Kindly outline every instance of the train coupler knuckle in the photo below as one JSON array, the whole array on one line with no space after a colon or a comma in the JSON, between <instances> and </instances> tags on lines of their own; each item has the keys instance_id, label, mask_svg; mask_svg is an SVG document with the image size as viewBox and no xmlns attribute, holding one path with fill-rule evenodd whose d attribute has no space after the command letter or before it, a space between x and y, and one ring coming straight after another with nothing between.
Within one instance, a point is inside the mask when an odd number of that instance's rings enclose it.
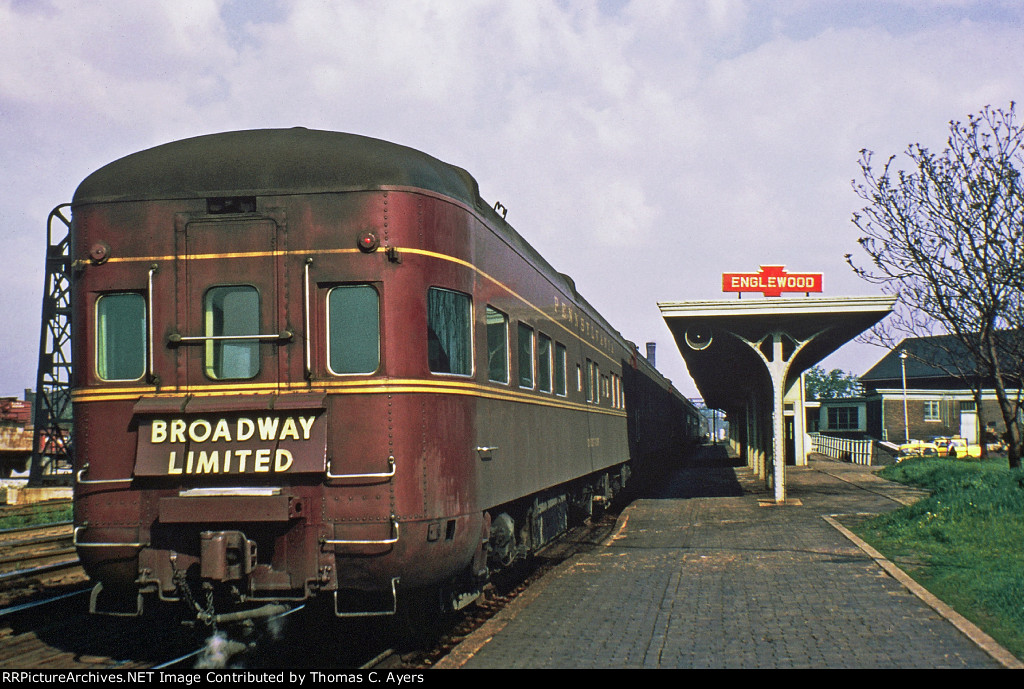
<instances>
[{"instance_id":1,"label":"train coupler knuckle","mask_svg":"<svg viewBox=\"0 0 1024 689\"><path fill-rule=\"evenodd\" d=\"M203 579L218 581L235 581L244 579L251 574L256 564L256 542L249 540L241 531L205 531L200 534L200 574Z\"/></svg>"}]
</instances>

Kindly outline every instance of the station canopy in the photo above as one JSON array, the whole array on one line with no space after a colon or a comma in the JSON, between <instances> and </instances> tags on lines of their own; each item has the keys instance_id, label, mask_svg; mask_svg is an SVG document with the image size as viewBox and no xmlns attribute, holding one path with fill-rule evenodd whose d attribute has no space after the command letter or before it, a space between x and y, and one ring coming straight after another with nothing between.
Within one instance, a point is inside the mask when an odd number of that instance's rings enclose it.
<instances>
[{"instance_id":1,"label":"station canopy","mask_svg":"<svg viewBox=\"0 0 1024 689\"><path fill-rule=\"evenodd\" d=\"M751 343L770 361L773 357L773 335L782 333L782 355L788 365L784 389L788 389L800 375L864 331L870 328L891 312L895 297L780 298L765 298L672 302L660 302L659 306L694 381L707 407L728 410L742 409L747 403L751 389L773 389L768 368Z\"/></svg>"}]
</instances>

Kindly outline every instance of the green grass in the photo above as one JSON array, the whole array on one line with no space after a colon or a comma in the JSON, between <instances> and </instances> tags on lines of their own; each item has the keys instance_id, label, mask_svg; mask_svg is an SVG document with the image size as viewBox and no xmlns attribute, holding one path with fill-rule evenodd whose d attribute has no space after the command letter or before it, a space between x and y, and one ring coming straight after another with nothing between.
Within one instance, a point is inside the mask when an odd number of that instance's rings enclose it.
<instances>
[{"instance_id":1,"label":"green grass","mask_svg":"<svg viewBox=\"0 0 1024 689\"><path fill-rule=\"evenodd\" d=\"M1009 470L1006 460L972 461L923 458L907 460L878 473L885 478L920 487L932 492L930 496L910 506L874 518L859 525L854 531L906 571L927 589L980 627L1019 658L1024 658L1024 470Z\"/></svg>"},{"instance_id":2,"label":"green grass","mask_svg":"<svg viewBox=\"0 0 1024 689\"><path fill-rule=\"evenodd\" d=\"M32 525L66 521L71 521L73 513L71 501L51 501L29 506L23 509L11 510L6 514L0 513L0 529L9 529Z\"/></svg>"}]
</instances>

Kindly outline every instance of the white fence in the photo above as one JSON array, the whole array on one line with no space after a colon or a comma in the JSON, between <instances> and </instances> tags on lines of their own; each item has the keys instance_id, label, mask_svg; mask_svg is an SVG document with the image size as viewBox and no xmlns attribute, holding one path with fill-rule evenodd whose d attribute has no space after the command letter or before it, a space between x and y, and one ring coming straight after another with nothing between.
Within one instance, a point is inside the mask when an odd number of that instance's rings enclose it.
<instances>
[{"instance_id":1,"label":"white fence","mask_svg":"<svg viewBox=\"0 0 1024 689\"><path fill-rule=\"evenodd\" d=\"M813 451L835 459L850 461L855 464L871 466L874 454L874 440L854 440L825 436L815 433L811 434Z\"/></svg>"}]
</instances>

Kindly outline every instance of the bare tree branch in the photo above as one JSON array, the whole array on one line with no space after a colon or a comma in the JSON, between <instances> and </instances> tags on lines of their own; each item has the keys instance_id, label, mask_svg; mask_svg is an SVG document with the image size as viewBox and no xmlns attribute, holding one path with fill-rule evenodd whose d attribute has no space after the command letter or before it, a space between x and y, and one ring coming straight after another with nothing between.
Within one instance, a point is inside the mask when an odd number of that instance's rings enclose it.
<instances>
[{"instance_id":1,"label":"bare tree branch","mask_svg":"<svg viewBox=\"0 0 1024 689\"><path fill-rule=\"evenodd\" d=\"M873 330L868 339L892 348L900 339L945 333L955 337L968 358L955 363L955 375L974 385L993 385L1007 431L1010 466L1019 466L1022 452L1022 410L1021 381L1024 375L1024 196L1021 173L1024 168L1024 129L1015 123L1015 103L1006 110L985 107L980 113L970 115L966 123L952 120L946 149L936 154L918 143L906 148L907 169L898 169L896 156L889 157L879 171L873 165L873 152L862 149L859 161L863 181L853 181L854 191L868 204L852 218L862 235L858 241L869 260L866 268L857 264L849 253L846 258L857 275L899 298L894 315Z\"/></svg>"}]
</instances>

